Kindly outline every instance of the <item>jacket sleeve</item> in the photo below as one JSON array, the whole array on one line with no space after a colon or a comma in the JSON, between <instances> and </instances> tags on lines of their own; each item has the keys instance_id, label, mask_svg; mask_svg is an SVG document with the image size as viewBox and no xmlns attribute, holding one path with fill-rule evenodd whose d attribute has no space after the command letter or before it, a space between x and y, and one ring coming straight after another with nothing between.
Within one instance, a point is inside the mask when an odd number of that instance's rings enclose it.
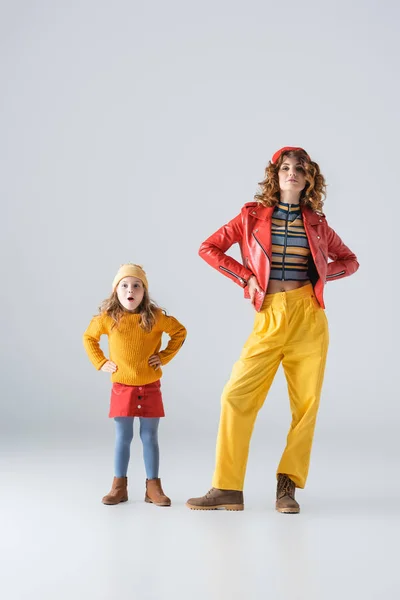
<instances>
[{"instance_id":1,"label":"jacket sleeve","mask_svg":"<svg viewBox=\"0 0 400 600\"><path fill-rule=\"evenodd\" d=\"M172 360L184 343L186 336L186 328L175 318L171 316L167 316L163 313L161 313L160 322L160 326L163 332L167 333L171 337L166 348L158 354L161 360L161 364L165 365Z\"/></svg>"},{"instance_id":2,"label":"jacket sleeve","mask_svg":"<svg viewBox=\"0 0 400 600\"><path fill-rule=\"evenodd\" d=\"M334 230L327 224L328 254L329 258L333 261L328 263L326 280L329 281L349 276L356 272L358 270L359 266L356 255L346 246Z\"/></svg>"},{"instance_id":3,"label":"jacket sleeve","mask_svg":"<svg viewBox=\"0 0 400 600\"><path fill-rule=\"evenodd\" d=\"M105 326L104 320L101 315L99 315L93 318L83 336L83 344L90 360L97 370L100 370L101 368L108 360L102 351L99 343L101 335L108 333L107 328Z\"/></svg>"},{"instance_id":4,"label":"jacket sleeve","mask_svg":"<svg viewBox=\"0 0 400 600\"><path fill-rule=\"evenodd\" d=\"M240 214L219 229L202 243L199 250L199 256L205 260L210 265L242 287L246 287L247 281L253 273L232 257L228 256L226 252L234 243L238 243L242 240L243 234L243 227L241 214Z\"/></svg>"}]
</instances>

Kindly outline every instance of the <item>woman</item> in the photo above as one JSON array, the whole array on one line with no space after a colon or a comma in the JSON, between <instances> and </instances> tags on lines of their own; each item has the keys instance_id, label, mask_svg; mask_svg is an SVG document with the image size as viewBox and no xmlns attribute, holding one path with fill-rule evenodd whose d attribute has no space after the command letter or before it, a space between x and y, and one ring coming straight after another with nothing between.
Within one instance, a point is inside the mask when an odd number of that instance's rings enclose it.
<instances>
[{"instance_id":1,"label":"woman","mask_svg":"<svg viewBox=\"0 0 400 600\"><path fill-rule=\"evenodd\" d=\"M217 443L216 466L211 489L204 497L190 499L187 503L188 508L204 510L223 508L230 510L244 510L243 488L250 441L257 414L263 404L279 365L282 361L288 386L292 417L286 446L277 470L276 510L283 513L297 513L301 510L295 498L295 487L304 488L307 478L314 430L322 385L328 345L328 331L323 294L325 282L349 276L358 269L357 258L328 224L322 210L326 184L317 163L313 162L303 148L285 147L275 153L266 169L260 192L252 203L245 204L238 216L222 227L201 245L199 253L204 260L243 288L245 297L250 298L256 310L254 327L223 391L221 413ZM242 265L225 253L235 243L239 243L243 261Z\"/></svg>"}]
</instances>

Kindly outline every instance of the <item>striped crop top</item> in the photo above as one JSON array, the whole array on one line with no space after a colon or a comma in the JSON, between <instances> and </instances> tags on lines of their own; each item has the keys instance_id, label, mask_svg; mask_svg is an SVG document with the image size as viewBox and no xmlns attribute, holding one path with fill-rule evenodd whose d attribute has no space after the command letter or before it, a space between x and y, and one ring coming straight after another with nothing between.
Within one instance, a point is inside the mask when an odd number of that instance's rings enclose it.
<instances>
[{"instance_id":1,"label":"striped crop top","mask_svg":"<svg viewBox=\"0 0 400 600\"><path fill-rule=\"evenodd\" d=\"M309 279L308 274L308 259L310 252L307 236L304 228L300 206L295 204L287 204L280 201L275 208L272 217L271 231L272 243L272 259L270 279L283 281L285 280L304 281Z\"/></svg>"}]
</instances>

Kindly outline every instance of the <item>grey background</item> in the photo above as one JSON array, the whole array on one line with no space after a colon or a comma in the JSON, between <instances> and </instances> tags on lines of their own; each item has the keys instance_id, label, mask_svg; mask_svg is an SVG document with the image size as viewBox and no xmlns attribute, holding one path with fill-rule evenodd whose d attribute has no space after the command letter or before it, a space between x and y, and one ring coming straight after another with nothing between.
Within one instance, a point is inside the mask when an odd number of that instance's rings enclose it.
<instances>
[{"instance_id":1,"label":"grey background","mask_svg":"<svg viewBox=\"0 0 400 600\"><path fill-rule=\"evenodd\" d=\"M325 210L330 224L358 256L361 268L353 277L328 284L325 295L331 335L329 357L316 436L310 490L334 493L339 478L344 513L352 494L364 508L364 491L380 505L377 489L382 490L398 468L397 317L395 302L399 132L398 35L399 6L394 2L224 2L109 2L82 0L78 2L0 2L0 136L2 379L1 410L1 441L5 472L40 468L45 482L48 458L67 487L68 461L82 462L85 472L98 470L93 504L106 492L112 470L113 427L107 416L110 386L107 374L95 372L84 353L81 337L102 299L109 295L112 280L121 262L140 262L147 272L152 297L187 327L189 336L180 354L164 369L163 386L167 415L160 430L164 471L176 486L179 501L206 491L212 472L221 390L252 326L253 313L240 288L211 269L196 255L200 243L252 199L272 152L284 145L302 145L319 164L329 184ZM257 489L261 459L267 461L271 483L290 420L284 375L280 370L255 428L247 486ZM135 445L132 477L143 478L139 443ZM390 492L397 499L399 490L396 477Z\"/></svg>"}]
</instances>

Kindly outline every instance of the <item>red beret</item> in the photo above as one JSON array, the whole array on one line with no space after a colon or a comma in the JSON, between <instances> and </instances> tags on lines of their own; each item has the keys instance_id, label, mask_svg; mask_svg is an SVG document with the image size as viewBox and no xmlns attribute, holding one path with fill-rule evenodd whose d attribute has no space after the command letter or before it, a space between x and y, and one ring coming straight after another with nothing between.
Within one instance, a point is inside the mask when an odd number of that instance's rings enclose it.
<instances>
[{"instance_id":1,"label":"red beret","mask_svg":"<svg viewBox=\"0 0 400 600\"><path fill-rule=\"evenodd\" d=\"M304 152L308 155L304 149L299 147L284 147L279 150L272 156L271 163L274 164L278 161L279 157L284 153L291 151L296 151L301 150Z\"/></svg>"}]
</instances>

